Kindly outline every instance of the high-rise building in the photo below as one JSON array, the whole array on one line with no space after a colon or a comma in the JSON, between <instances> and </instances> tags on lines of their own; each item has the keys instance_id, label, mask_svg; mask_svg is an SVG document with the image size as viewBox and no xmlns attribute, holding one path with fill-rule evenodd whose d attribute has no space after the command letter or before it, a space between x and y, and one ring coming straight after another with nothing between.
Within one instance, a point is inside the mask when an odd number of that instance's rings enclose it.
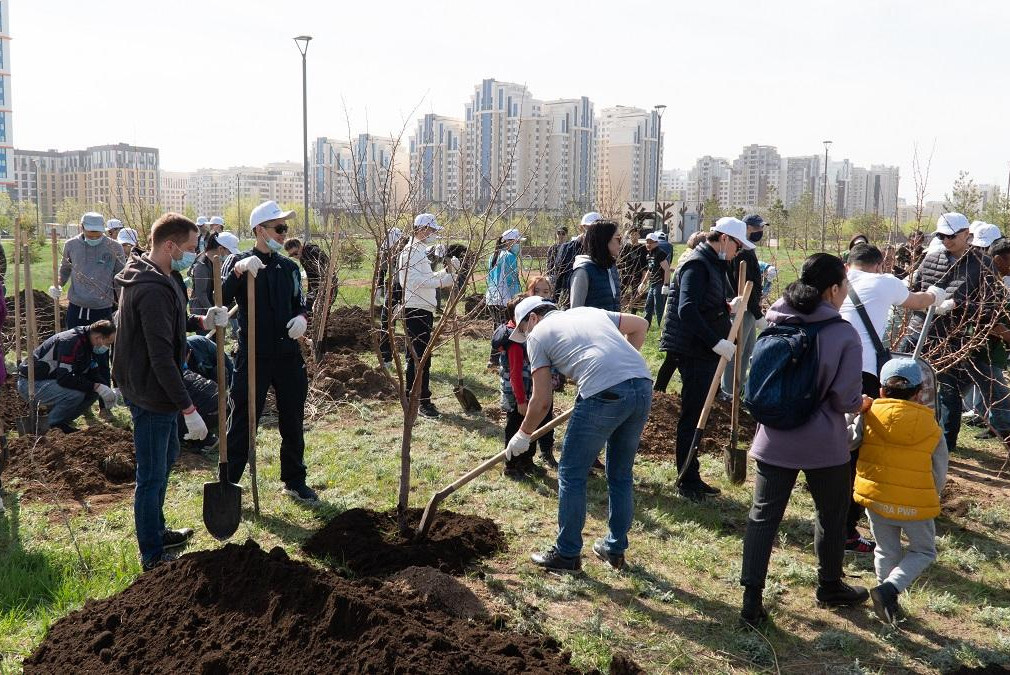
<instances>
[{"instance_id":1,"label":"high-rise building","mask_svg":"<svg viewBox=\"0 0 1010 675\"><path fill-rule=\"evenodd\" d=\"M705 155L697 160L694 168L690 170L687 191L687 201L691 203L700 203L714 198L724 207L730 205L730 188L732 173L731 166L727 159Z\"/></svg>"},{"instance_id":2,"label":"high-rise building","mask_svg":"<svg viewBox=\"0 0 1010 675\"><path fill-rule=\"evenodd\" d=\"M570 206L577 211L588 211L592 207L595 189L593 184L594 118L594 107L590 100L584 96L577 99L564 99L544 102L541 110L546 122L547 145L545 149L546 162L540 164L546 172L547 180L542 198L536 201L546 209L561 211Z\"/></svg>"},{"instance_id":3,"label":"high-rise building","mask_svg":"<svg viewBox=\"0 0 1010 675\"><path fill-rule=\"evenodd\" d=\"M409 196L409 159L407 151L395 138L360 134L351 141L341 141L323 137L317 138L313 146L310 160L312 200L317 209L357 212L367 211L380 212L385 208L400 207Z\"/></svg>"},{"instance_id":4,"label":"high-rise building","mask_svg":"<svg viewBox=\"0 0 1010 675\"><path fill-rule=\"evenodd\" d=\"M606 211L622 212L625 202L651 201L655 198L656 158L660 144L657 136L659 119L656 112L632 107L619 105L601 110L596 123L596 145L595 162L596 184L596 200L598 207Z\"/></svg>"},{"instance_id":5,"label":"high-rise building","mask_svg":"<svg viewBox=\"0 0 1010 675\"><path fill-rule=\"evenodd\" d=\"M10 59L9 8L9 0L0 0L0 189L6 188L9 192L15 187L11 167L11 152L13 148L13 136L11 90Z\"/></svg>"},{"instance_id":6,"label":"high-rise building","mask_svg":"<svg viewBox=\"0 0 1010 675\"><path fill-rule=\"evenodd\" d=\"M662 170L660 177L660 201L682 201L686 200L688 188L689 176L689 171L677 169Z\"/></svg>"},{"instance_id":7,"label":"high-rise building","mask_svg":"<svg viewBox=\"0 0 1010 675\"><path fill-rule=\"evenodd\" d=\"M429 113L420 118L416 131L409 139L410 167L410 177L413 184L418 211L457 209L463 205L460 181L464 126L462 120Z\"/></svg>"},{"instance_id":8,"label":"high-rise building","mask_svg":"<svg viewBox=\"0 0 1010 675\"><path fill-rule=\"evenodd\" d=\"M160 176L161 207L165 210L183 214L187 203L187 195L188 181L192 174L183 172L177 172L161 171Z\"/></svg>"},{"instance_id":9,"label":"high-rise building","mask_svg":"<svg viewBox=\"0 0 1010 675\"><path fill-rule=\"evenodd\" d=\"M738 158L733 162L730 189L730 205L750 209L767 206L771 203L771 195L777 195L781 166L781 160L776 148L771 146L753 144L743 148Z\"/></svg>"},{"instance_id":10,"label":"high-rise building","mask_svg":"<svg viewBox=\"0 0 1010 675\"><path fill-rule=\"evenodd\" d=\"M821 169L822 161L819 155L786 157L781 160L781 174L779 182L778 196L786 208L790 208L797 204L804 195L808 194L812 197L818 194L818 186L821 179Z\"/></svg>"},{"instance_id":11,"label":"high-rise building","mask_svg":"<svg viewBox=\"0 0 1010 675\"><path fill-rule=\"evenodd\" d=\"M229 205L239 202L243 209L250 209L264 201L271 200L283 204L301 204L304 195L302 163L297 162L277 162L261 167L231 167L227 169L202 169L187 175L184 206L192 206L198 215L208 216L221 215Z\"/></svg>"}]
</instances>

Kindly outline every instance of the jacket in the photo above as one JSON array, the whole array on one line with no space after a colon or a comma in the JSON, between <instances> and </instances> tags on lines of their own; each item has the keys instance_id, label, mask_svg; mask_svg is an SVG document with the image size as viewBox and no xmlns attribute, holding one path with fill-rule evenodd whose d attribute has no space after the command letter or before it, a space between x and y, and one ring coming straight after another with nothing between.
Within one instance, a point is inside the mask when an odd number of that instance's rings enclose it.
<instances>
[{"instance_id":1,"label":"jacket","mask_svg":"<svg viewBox=\"0 0 1010 675\"><path fill-rule=\"evenodd\" d=\"M673 281L660 342L660 349L685 356L707 360L718 360L718 356L712 350L719 340L727 337L731 327L728 300L732 297L724 263L708 243L704 242L697 246L678 269Z\"/></svg>"},{"instance_id":2,"label":"jacket","mask_svg":"<svg viewBox=\"0 0 1010 675\"><path fill-rule=\"evenodd\" d=\"M158 413L167 413L187 410L193 406L183 381L182 370L187 351L186 332L204 329L200 318L189 316L186 307L186 290L181 276L177 271L167 275L146 255L132 258L116 278L116 284L121 289L116 348L113 353L113 366L117 380L126 400L146 410Z\"/></svg>"},{"instance_id":3,"label":"jacket","mask_svg":"<svg viewBox=\"0 0 1010 675\"><path fill-rule=\"evenodd\" d=\"M797 428L786 430L769 428L759 424L749 453L754 459L779 467L794 469L813 469L833 467L848 463L850 459L845 413L855 413L860 409L862 398L862 349L858 334L851 324L841 321L825 327L818 334L816 340L818 359L817 388L821 403L809 420ZM840 317L838 310L830 303L822 302L811 314L802 314L792 307L782 297L766 313L767 320L773 324L817 322Z\"/></svg>"},{"instance_id":4,"label":"jacket","mask_svg":"<svg viewBox=\"0 0 1010 675\"><path fill-rule=\"evenodd\" d=\"M314 244L304 244L302 248L300 258L302 267L305 271L308 288L308 294L314 297L319 288L321 280L328 270L329 262L328 256L324 253L320 247Z\"/></svg>"},{"instance_id":5,"label":"jacket","mask_svg":"<svg viewBox=\"0 0 1010 675\"><path fill-rule=\"evenodd\" d=\"M933 457L942 438L942 432L934 417L934 411L928 407L911 401L884 398L876 399L865 417L862 443L857 464L853 498L858 503L882 516L896 520L924 520L934 518L940 514L939 486L934 482Z\"/></svg>"},{"instance_id":6,"label":"jacket","mask_svg":"<svg viewBox=\"0 0 1010 675\"><path fill-rule=\"evenodd\" d=\"M296 316L309 314L302 288L300 267L292 260L273 252L266 253L253 249L227 257L222 270L222 286L224 305L228 306L234 301L237 305L239 354L245 354L247 347L247 281L248 273L237 277L232 271L239 260L255 255L265 264L254 279L256 308L256 359L297 357L301 360L301 349L298 341L289 337L287 325Z\"/></svg>"},{"instance_id":7,"label":"jacket","mask_svg":"<svg viewBox=\"0 0 1010 675\"><path fill-rule=\"evenodd\" d=\"M555 290L556 300L562 308L567 305L571 282L571 278L576 258L583 250L585 235L581 234L562 244L561 243L554 262L554 267L556 271L556 276L553 280Z\"/></svg>"},{"instance_id":8,"label":"jacket","mask_svg":"<svg viewBox=\"0 0 1010 675\"><path fill-rule=\"evenodd\" d=\"M213 304L213 260L205 253L201 253L190 269L189 275L192 280L192 291L189 303L190 311L194 313L205 313Z\"/></svg>"},{"instance_id":9,"label":"jacket","mask_svg":"<svg viewBox=\"0 0 1010 675\"><path fill-rule=\"evenodd\" d=\"M124 268L126 260L122 245L104 235L97 246L87 244L83 234L65 241L61 266L59 272L59 286L64 287L69 279L71 285L68 295L69 302L80 307L90 309L107 309L113 307L116 301L116 291L114 285L114 277Z\"/></svg>"},{"instance_id":10,"label":"jacket","mask_svg":"<svg viewBox=\"0 0 1010 675\"><path fill-rule=\"evenodd\" d=\"M606 270L596 263L587 255L578 255L575 260L571 277L571 307L588 306L620 313L621 283L616 263Z\"/></svg>"},{"instance_id":11,"label":"jacket","mask_svg":"<svg viewBox=\"0 0 1010 675\"><path fill-rule=\"evenodd\" d=\"M952 336L951 331L959 328L965 316L977 316L984 321L991 321L996 306L992 301L986 302L987 288L1002 287L1001 279L994 267L992 259L973 246L969 246L967 251L960 260L949 254L946 250L927 254L912 276L910 288L913 292L923 291L932 285L936 285L952 266L956 268L943 283L949 298L954 300L955 308L947 315L936 317L930 331L930 336L941 338L949 336L961 339L962 335ZM909 323L909 329L915 333L920 332L926 312L915 311Z\"/></svg>"},{"instance_id":12,"label":"jacket","mask_svg":"<svg viewBox=\"0 0 1010 675\"><path fill-rule=\"evenodd\" d=\"M491 255L488 260L488 274L486 278L487 288L485 296L487 306L505 306L514 297L523 291L519 277L519 260L511 251L501 250Z\"/></svg>"},{"instance_id":13,"label":"jacket","mask_svg":"<svg viewBox=\"0 0 1010 675\"><path fill-rule=\"evenodd\" d=\"M433 272L427 256L427 246L422 242L411 237L398 257L398 277L403 290L403 307L408 308L419 309L433 313L436 308L436 289L451 286L454 280L449 271Z\"/></svg>"},{"instance_id":14,"label":"jacket","mask_svg":"<svg viewBox=\"0 0 1010 675\"><path fill-rule=\"evenodd\" d=\"M753 281L753 289L749 298L747 307L754 319L760 319L762 315L761 304L763 280L761 271L755 250L745 250L740 251L730 264L728 276L734 296L739 286L739 266L742 261L746 264L745 281Z\"/></svg>"},{"instance_id":15,"label":"jacket","mask_svg":"<svg viewBox=\"0 0 1010 675\"><path fill-rule=\"evenodd\" d=\"M79 391L90 392L94 390L96 384L104 384L100 369L94 357L88 327L79 327L52 335L19 365L19 376L28 378L27 358L32 358L34 363L34 377L38 380L54 380L62 387Z\"/></svg>"},{"instance_id":16,"label":"jacket","mask_svg":"<svg viewBox=\"0 0 1010 675\"><path fill-rule=\"evenodd\" d=\"M528 403L532 393L532 377L529 360L526 350L525 344L517 343L510 340L511 335L515 328L515 322L511 320L498 326L492 336L492 349L499 358L499 367L501 398L501 405L504 410L512 411L517 409L519 403ZM521 385L522 391L519 391L517 385Z\"/></svg>"}]
</instances>

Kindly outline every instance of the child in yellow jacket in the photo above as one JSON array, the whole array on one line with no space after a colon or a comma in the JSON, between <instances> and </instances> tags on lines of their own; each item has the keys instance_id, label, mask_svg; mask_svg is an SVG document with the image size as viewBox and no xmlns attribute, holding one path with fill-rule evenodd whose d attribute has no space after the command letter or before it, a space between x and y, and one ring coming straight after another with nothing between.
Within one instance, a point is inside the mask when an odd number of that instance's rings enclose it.
<instances>
[{"instance_id":1,"label":"child in yellow jacket","mask_svg":"<svg viewBox=\"0 0 1010 675\"><path fill-rule=\"evenodd\" d=\"M887 362L880 371L881 398L875 400L865 415L862 444L857 464L854 491L854 500L866 507L876 545L874 561L878 585L870 591L875 611L884 622L893 623L901 616L897 598L936 558L934 518L940 513L940 495L947 473L948 450L933 410L921 403L923 377L919 364L911 358L896 358ZM901 544L902 531L908 540L907 550L903 554Z\"/></svg>"}]
</instances>

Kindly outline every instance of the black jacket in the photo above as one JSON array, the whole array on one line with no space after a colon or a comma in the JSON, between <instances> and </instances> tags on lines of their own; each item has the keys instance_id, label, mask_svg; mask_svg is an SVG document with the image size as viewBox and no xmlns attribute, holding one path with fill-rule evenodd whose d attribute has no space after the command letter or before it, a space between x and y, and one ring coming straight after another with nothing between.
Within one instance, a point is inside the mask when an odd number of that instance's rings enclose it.
<instances>
[{"instance_id":1,"label":"black jacket","mask_svg":"<svg viewBox=\"0 0 1010 675\"><path fill-rule=\"evenodd\" d=\"M26 378L28 374L27 358L33 358L35 380L56 380L57 384L66 388L86 392L92 392L96 384L106 384L93 354L88 327L79 327L52 335L19 365L19 375Z\"/></svg>"},{"instance_id":2,"label":"black jacket","mask_svg":"<svg viewBox=\"0 0 1010 675\"><path fill-rule=\"evenodd\" d=\"M964 324L963 319L966 315L976 317L981 321L991 321L994 308L993 298L986 299L986 288L995 289L1002 294L1002 281L990 257L981 252L977 247L969 246L962 258L956 259L945 250L926 254L920 265L913 274L910 289L914 292L923 291L932 285L941 285L947 292L948 298L954 300L955 308L950 313L935 319L929 335L942 338L952 335L952 329ZM910 330L917 333L921 331L926 311L915 311L909 323Z\"/></svg>"},{"instance_id":3,"label":"black jacket","mask_svg":"<svg viewBox=\"0 0 1010 675\"><path fill-rule=\"evenodd\" d=\"M726 272L726 264L707 243L701 243L694 250L678 271L673 282L660 342L661 350L700 360L716 360L720 358L711 350L719 340L727 337L731 328L728 301L732 294Z\"/></svg>"},{"instance_id":4,"label":"black jacket","mask_svg":"<svg viewBox=\"0 0 1010 675\"><path fill-rule=\"evenodd\" d=\"M284 358L301 355L299 343L288 336L287 324L294 317L308 314L308 308L302 291L300 271L296 262L275 253L263 253L255 249L229 256L222 271L224 304L238 303L239 341L239 352L244 354L246 349L247 321L247 295L246 288L247 274L237 276L232 272L238 261L254 255L260 258L265 266L255 278L257 358Z\"/></svg>"},{"instance_id":5,"label":"black jacket","mask_svg":"<svg viewBox=\"0 0 1010 675\"><path fill-rule=\"evenodd\" d=\"M753 282L753 289L748 301L748 310L756 320L762 316L761 305L761 293L763 282L758 260L755 250L741 250L729 264L728 276L731 286L731 290L735 297L739 288L738 275L740 262L746 262L746 271L745 280Z\"/></svg>"},{"instance_id":6,"label":"black jacket","mask_svg":"<svg viewBox=\"0 0 1010 675\"><path fill-rule=\"evenodd\" d=\"M302 248L300 258L302 266L305 271L308 284L308 294L314 296L319 289L320 282L328 270L329 260L328 256L316 244L305 244Z\"/></svg>"}]
</instances>

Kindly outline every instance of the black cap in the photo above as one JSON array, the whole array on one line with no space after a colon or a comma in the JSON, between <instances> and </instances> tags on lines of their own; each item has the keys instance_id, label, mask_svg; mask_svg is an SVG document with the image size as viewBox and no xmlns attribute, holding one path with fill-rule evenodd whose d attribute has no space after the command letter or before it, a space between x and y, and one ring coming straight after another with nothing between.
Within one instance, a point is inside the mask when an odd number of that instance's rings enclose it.
<instances>
[{"instance_id":1,"label":"black cap","mask_svg":"<svg viewBox=\"0 0 1010 675\"><path fill-rule=\"evenodd\" d=\"M749 214L743 219L745 224L749 227L764 227L765 223L764 219L758 214Z\"/></svg>"},{"instance_id":2,"label":"black cap","mask_svg":"<svg viewBox=\"0 0 1010 675\"><path fill-rule=\"evenodd\" d=\"M567 235L569 231L567 226L558 226L556 230L556 234L565 234Z\"/></svg>"}]
</instances>

